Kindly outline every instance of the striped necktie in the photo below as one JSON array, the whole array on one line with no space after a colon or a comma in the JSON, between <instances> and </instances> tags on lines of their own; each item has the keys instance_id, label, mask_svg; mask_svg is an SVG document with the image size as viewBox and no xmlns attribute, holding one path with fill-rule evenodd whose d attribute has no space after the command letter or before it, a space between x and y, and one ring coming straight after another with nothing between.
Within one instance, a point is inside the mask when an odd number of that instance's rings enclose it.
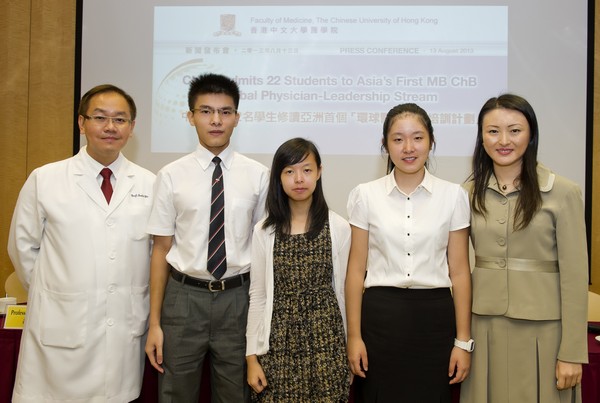
<instances>
[{"instance_id":1,"label":"striped necktie","mask_svg":"<svg viewBox=\"0 0 600 403\"><path fill-rule=\"evenodd\" d=\"M222 169L220 165L221 159L218 157L214 157L213 160L215 167L212 178L211 205L209 233L207 269L217 279L221 278L225 272L227 267L226 256L224 222L224 195L223 176Z\"/></svg>"}]
</instances>

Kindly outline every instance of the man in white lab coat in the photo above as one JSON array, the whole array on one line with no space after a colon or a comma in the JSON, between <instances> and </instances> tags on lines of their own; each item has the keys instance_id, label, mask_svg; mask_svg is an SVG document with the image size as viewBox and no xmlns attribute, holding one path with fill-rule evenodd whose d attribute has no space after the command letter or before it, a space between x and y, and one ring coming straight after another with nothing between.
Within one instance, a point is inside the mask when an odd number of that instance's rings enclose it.
<instances>
[{"instance_id":1,"label":"man in white lab coat","mask_svg":"<svg viewBox=\"0 0 600 403\"><path fill-rule=\"evenodd\" d=\"M101 85L91 89L81 99L78 121L80 130L88 142L74 157L46 165L33 171L20 192L10 228L8 251L20 280L29 290L27 315L22 339L12 402L128 402L138 397L141 387L144 361L143 346L147 325L149 268L151 241L145 229L152 202L152 191L155 175L127 160L120 152L133 133L137 108L132 98L120 88L110 85ZM110 168L105 180L99 173L105 168Z\"/></svg>"}]
</instances>

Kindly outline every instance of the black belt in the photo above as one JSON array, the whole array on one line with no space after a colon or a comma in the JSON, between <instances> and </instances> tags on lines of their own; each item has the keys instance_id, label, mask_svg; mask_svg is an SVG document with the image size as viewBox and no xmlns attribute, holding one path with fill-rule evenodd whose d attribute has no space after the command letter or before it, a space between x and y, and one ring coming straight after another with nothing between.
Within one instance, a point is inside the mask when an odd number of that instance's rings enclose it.
<instances>
[{"instance_id":1,"label":"black belt","mask_svg":"<svg viewBox=\"0 0 600 403\"><path fill-rule=\"evenodd\" d=\"M171 271L171 276L177 281L192 286L207 289L212 292L216 292L238 287L242 285L249 280L250 276L249 272L248 272L221 280L205 280L192 277L180 272L171 266L169 264Z\"/></svg>"}]
</instances>

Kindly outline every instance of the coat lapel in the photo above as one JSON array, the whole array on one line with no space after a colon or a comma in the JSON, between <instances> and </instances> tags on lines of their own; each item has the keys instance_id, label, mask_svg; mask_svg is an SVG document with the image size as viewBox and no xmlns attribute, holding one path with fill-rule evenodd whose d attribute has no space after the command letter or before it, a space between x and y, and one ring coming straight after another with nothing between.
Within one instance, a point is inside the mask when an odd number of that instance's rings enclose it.
<instances>
[{"instance_id":1,"label":"coat lapel","mask_svg":"<svg viewBox=\"0 0 600 403\"><path fill-rule=\"evenodd\" d=\"M120 170L115 189L113 190L113 194L108 209L109 213L111 213L120 205L125 202L132 189L134 185L135 173L130 169L132 164L126 159L124 159L123 164Z\"/></svg>"},{"instance_id":2,"label":"coat lapel","mask_svg":"<svg viewBox=\"0 0 600 403\"><path fill-rule=\"evenodd\" d=\"M89 174L89 170L84 161L80 151L72 161L73 167L73 174L76 183L88 196L95 203L104 211L108 210L107 204L96 178L92 175Z\"/></svg>"}]
</instances>

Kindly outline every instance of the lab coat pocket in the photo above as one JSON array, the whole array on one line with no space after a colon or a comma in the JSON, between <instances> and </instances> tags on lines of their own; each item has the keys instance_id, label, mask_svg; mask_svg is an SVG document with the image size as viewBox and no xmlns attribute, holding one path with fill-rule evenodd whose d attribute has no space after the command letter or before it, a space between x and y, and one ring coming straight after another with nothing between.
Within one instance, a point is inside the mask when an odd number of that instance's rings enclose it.
<instances>
[{"instance_id":1,"label":"lab coat pocket","mask_svg":"<svg viewBox=\"0 0 600 403\"><path fill-rule=\"evenodd\" d=\"M136 207L132 208L128 215L130 220L130 225L128 226L131 238L135 241L148 240L150 236L146 231L148 221L149 209L147 208Z\"/></svg>"},{"instance_id":2,"label":"lab coat pocket","mask_svg":"<svg viewBox=\"0 0 600 403\"><path fill-rule=\"evenodd\" d=\"M146 331L148 327L149 301L149 286L142 286L140 287L132 287L131 294L131 324L132 336L137 337L142 336Z\"/></svg>"},{"instance_id":3,"label":"lab coat pocket","mask_svg":"<svg viewBox=\"0 0 600 403\"><path fill-rule=\"evenodd\" d=\"M83 346L87 335L87 324L88 302L87 293L83 292L75 293L61 293L48 290L44 290L41 296L42 300L41 309L41 329L40 333L41 343L46 346L60 347L65 348L77 348Z\"/></svg>"}]
</instances>

